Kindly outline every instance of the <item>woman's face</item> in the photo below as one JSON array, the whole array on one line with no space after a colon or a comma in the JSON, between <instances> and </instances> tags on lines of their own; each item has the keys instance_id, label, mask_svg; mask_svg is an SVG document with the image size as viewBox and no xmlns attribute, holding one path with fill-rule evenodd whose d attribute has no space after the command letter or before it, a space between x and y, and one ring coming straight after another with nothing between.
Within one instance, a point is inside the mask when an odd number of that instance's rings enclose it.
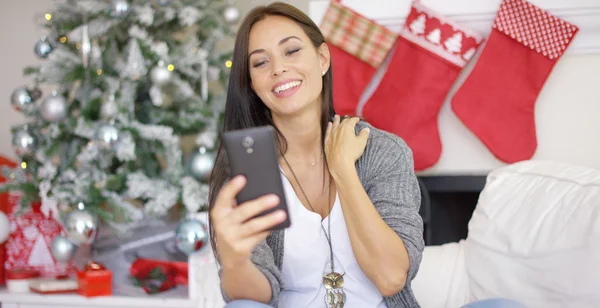
<instances>
[{"instance_id":1,"label":"woman's face","mask_svg":"<svg viewBox=\"0 0 600 308\"><path fill-rule=\"evenodd\" d=\"M310 40L299 25L287 18L279 16L269 16L255 24L250 31L249 40L249 68L252 88L273 114L283 116L296 113L311 105L320 104L323 83L322 75L329 67L329 51L325 44L316 49Z\"/></svg>"}]
</instances>

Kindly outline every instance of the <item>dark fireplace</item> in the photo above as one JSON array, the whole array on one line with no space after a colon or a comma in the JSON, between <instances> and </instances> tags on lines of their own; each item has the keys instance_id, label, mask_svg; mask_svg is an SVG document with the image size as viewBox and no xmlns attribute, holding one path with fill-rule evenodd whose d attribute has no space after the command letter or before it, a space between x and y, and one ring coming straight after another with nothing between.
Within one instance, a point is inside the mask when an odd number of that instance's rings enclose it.
<instances>
[{"instance_id":1,"label":"dark fireplace","mask_svg":"<svg viewBox=\"0 0 600 308\"><path fill-rule=\"evenodd\" d=\"M440 245L446 243L459 241L466 238L468 229L468 223L475 207L480 193L483 189L486 181L486 176L418 176L420 184L422 199L420 213L424 221L424 236L426 245Z\"/></svg>"}]
</instances>

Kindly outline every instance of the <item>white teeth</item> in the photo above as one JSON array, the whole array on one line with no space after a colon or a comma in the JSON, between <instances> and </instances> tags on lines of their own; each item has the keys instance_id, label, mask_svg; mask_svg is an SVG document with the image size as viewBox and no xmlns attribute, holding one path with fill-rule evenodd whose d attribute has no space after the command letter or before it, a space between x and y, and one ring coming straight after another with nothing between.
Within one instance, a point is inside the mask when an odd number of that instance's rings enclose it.
<instances>
[{"instance_id":1,"label":"white teeth","mask_svg":"<svg viewBox=\"0 0 600 308\"><path fill-rule=\"evenodd\" d=\"M286 90L297 86L301 84L301 82L299 81L293 81L279 86L274 89L275 94L276 93L279 93Z\"/></svg>"}]
</instances>

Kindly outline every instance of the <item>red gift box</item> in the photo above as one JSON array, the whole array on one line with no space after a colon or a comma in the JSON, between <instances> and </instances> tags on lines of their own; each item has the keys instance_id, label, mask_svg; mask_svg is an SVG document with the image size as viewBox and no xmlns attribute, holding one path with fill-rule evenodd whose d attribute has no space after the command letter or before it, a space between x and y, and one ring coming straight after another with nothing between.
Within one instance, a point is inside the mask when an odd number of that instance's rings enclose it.
<instances>
[{"instance_id":1,"label":"red gift box","mask_svg":"<svg viewBox=\"0 0 600 308\"><path fill-rule=\"evenodd\" d=\"M91 261L85 266L84 271L77 271L77 278L78 288L77 293L83 296L89 297L102 296L108 296L112 295L112 272L104 267L102 264Z\"/></svg>"},{"instance_id":2,"label":"red gift box","mask_svg":"<svg viewBox=\"0 0 600 308\"><path fill-rule=\"evenodd\" d=\"M19 269L28 269L40 271L40 277L50 278L74 274L76 270L76 265L74 261L65 263L56 261L51 253L51 243L55 236L65 233L60 223L53 218L44 216L40 210L41 202L32 203L30 208L25 211L18 213L20 209L20 194L12 192L9 195L9 205L8 213L10 228L10 234L5 246L5 262L4 267L6 270Z\"/></svg>"}]
</instances>

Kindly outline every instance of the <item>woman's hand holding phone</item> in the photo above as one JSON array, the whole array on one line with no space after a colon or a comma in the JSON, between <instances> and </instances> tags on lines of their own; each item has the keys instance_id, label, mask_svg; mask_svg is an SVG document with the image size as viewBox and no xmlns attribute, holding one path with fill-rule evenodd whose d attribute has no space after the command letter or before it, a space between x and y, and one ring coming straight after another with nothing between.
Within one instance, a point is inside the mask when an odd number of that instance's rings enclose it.
<instances>
[{"instance_id":1,"label":"woman's hand holding phone","mask_svg":"<svg viewBox=\"0 0 600 308\"><path fill-rule=\"evenodd\" d=\"M285 221L286 217L286 213L282 210L278 210L263 216L252 218L267 210L276 207L279 203L279 199L277 195L272 194L263 196L253 200L237 205L236 196L246 185L246 179L242 176L237 176L223 186L218 195L214 206L210 213L213 224L216 237L217 247L223 267L232 268L249 260L252 252L255 247L271 233L269 229Z\"/></svg>"}]
</instances>

